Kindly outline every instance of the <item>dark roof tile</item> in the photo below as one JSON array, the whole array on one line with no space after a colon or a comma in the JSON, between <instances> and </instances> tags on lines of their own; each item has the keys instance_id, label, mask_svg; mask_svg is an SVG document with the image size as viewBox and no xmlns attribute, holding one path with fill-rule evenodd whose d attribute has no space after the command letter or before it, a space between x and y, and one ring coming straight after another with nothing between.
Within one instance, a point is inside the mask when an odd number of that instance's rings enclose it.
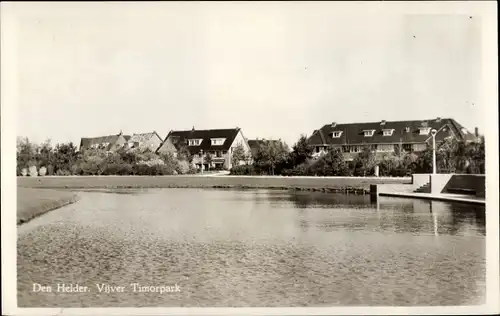
<instances>
[{"instance_id":1,"label":"dark roof tile","mask_svg":"<svg viewBox=\"0 0 500 316\"><path fill-rule=\"evenodd\" d=\"M177 144L183 143L186 145L188 145L188 139L202 139L202 143L198 146L187 146L191 154L198 154L201 150L206 151L225 150L229 150L229 149L237 135L240 130L239 128L234 128L232 129L221 129L199 130L171 131L165 140L169 138L172 139L172 143ZM225 142L221 145L211 145L211 138L225 138Z\"/></svg>"},{"instance_id":2,"label":"dark roof tile","mask_svg":"<svg viewBox=\"0 0 500 316\"><path fill-rule=\"evenodd\" d=\"M332 128L332 124L325 125L320 129L314 132L308 140L309 144L320 145L369 144L381 144L385 143L389 144L398 143L424 143L432 137L430 133L427 135L419 135L419 128L424 127L428 127L439 131L436 137L436 141L441 141L451 133L461 140L471 140L475 139L474 134L467 131L453 119L432 119L428 120L400 121L387 121L383 124L380 122L337 124ZM392 129L394 130L391 136L383 136L383 129ZM364 130L375 130L373 136L369 137L364 136ZM338 139L331 136L334 131L341 131L342 133Z\"/></svg>"}]
</instances>

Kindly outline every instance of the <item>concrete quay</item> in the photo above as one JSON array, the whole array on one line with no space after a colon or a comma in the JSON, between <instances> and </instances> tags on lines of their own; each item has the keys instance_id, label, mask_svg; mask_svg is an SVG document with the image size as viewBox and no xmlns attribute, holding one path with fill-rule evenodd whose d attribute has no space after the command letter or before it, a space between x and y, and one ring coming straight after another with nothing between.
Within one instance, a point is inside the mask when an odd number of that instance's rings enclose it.
<instances>
[{"instance_id":1,"label":"concrete quay","mask_svg":"<svg viewBox=\"0 0 500 316\"><path fill-rule=\"evenodd\" d=\"M410 184L376 184L370 186L370 194L375 197L378 196L386 196L410 198L425 199L454 202L457 202L486 205L485 192L485 180L484 175L467 175L439 174L435 175L431 174L414 174ZM427 192L414 192L423 186L428 186ZM456 192L467 192L467 194L454 193Z\"/></svg>"}]
</instances>

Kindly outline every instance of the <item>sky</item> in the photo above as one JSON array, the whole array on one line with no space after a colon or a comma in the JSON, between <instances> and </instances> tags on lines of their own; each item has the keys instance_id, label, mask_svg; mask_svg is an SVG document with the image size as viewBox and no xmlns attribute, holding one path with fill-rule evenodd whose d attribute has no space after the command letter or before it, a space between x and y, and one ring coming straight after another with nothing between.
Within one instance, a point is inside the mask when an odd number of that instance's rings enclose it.
<instances>
[{"instance_id":1,"label":"sky","mask_svg":"<svg viewBox=\"0 0 500 316\"><path fill-rule=\"evenodd\" d=\"M18 135L40 142L48 138L54 143L72 141L79 144L80 138L122 133L129 134L156 131L164 138L170 130L229 128L241 127L246 138L280 138L292 145L302 133L309 135L324 124L400 120L414 120L451 117L469 129L481 128L487 113L482 96L481 17L467 15L386 14L361 10L349 13L325 2L308 5L282 2L256 5L247 3L139 3L127 2L96 5L70 4L49 7L37 6L18 15L16 30Z\"/></svg>"}]
</instances>

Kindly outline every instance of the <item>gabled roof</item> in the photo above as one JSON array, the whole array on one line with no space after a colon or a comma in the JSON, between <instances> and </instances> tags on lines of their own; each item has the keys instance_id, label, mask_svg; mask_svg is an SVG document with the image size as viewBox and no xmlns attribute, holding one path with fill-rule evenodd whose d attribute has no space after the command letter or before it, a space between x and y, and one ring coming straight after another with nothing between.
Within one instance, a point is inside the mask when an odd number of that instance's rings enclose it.
<instances>
[{"instance_id":1,"label":"gabled roof","mask_svg":"<svg viewBox=\"0 0 500 316\"><path fill-rule=\"evenodd\" d=\"M112 135L104 136L89 138L81 138L80 147L81 148L89 148L93 145L106 143L110 143L109 144L106 149L109 149L112 145L116 143L120 136L123 136L119 134L117 135Z\"/></svg>"},{"instance_id":2,"label":"gabled roof","mask_svg":"<svg viewBox=\"0 0 500 316\"><path fill-rule=\"evenodd\" d=\"M232 144L234 140L240 131L240 128L234 128L232 129L219 129L199 130L171 131L166 137L165 141L170 138L173 144L183 144L188 145L188 139L202 139L201 145L197 146L187 146L191 154L198 154L201 150L205 151L222 150L228 150ZM220 145L212 145L211 138L225 138L224 144Z\"/></svg>"},{"instance_id":3,"label":"gabled roof","mask_svg":"<svg viewBox=\"0 0 500 316\"><path fill-rule=\"evenodd\" d=\"M437 130L436 141L443 141L448 135L453 135L460 140L475 140L475 135L466 130L453 119L430 119L428 120L398 121L386 121L382 124L378 122L339 124L326 124L318 130L314 131L308 141L311 145L333 145L356 144L375 144L412 143L425 143L432 137L430 133L427 135L419 135L419 128L426 127ZM391 136L384 136L382 131L386 129L395 129ZM366 137L364 134L364 130L376 130L372 137ZM341 137L335 138L331 136L334 131L342 131Z\"/></svg>"},{"instance_id":4,"label":"gabled roof","mask_svg":"<svg viewBox=\"0 0 500 316\"><path fill-rule=\"evenodd\" d=\"M162 143L163 141L163 140L155 131L147 133L145 133L133 134L133 135L129 137L128 142L140 142L138 143L146 142L150 140L154 137L158 137L158 138Z\"/></svg>"}]
</instances>

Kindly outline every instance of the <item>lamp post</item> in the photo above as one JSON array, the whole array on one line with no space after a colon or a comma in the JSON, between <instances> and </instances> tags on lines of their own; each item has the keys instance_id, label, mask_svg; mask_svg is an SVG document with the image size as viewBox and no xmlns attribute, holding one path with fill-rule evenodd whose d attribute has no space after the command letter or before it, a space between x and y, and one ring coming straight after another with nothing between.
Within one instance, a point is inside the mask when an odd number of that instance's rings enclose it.
<instances>
[{"instance_id":1,"label":"lamp post","mask_svg":"<svg viewBox=\"0 0 500 316\"><path fill-rule=\"evenodd\" d=\"M438 132L434 129L432 129L431 133L433 140L433 174L436 174L437 167L436 164L436 144L435 137L437 133Z\"/></svg>"}]
</instances>

